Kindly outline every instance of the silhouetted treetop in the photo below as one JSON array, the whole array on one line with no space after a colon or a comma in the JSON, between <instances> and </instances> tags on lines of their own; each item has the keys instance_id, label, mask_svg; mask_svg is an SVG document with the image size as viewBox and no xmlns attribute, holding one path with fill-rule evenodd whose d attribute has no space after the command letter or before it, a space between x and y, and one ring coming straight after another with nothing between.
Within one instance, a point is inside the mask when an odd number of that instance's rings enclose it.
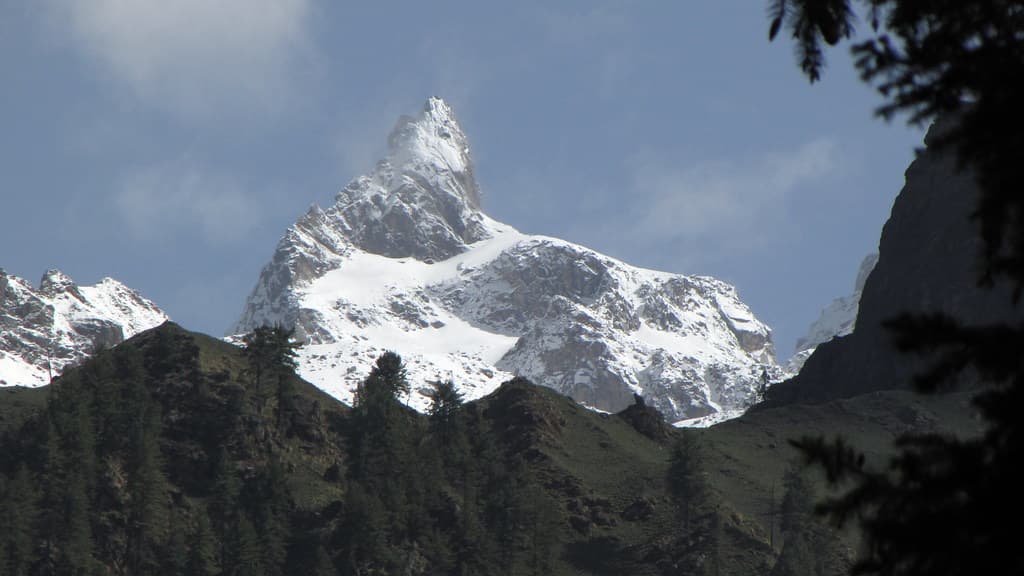
<instances>
[{"instance_id":1,"label":"silhouetted treetop","mask_svg":"<svg viewBox=\"0 0 1024 576\"><path fill-rule=\"evenodd\" d=\"M898 113L907 113L911 123L922 124L945 118L955 118L935 146L952 146L962 166L973 170L983 192L976 214L985 243L983 281L991 282L993 274L1006 274L1020 288L1024 283L1024 199L1016 172L1024 159L1024 110L1021 106L1024 82L1024 4L1019 0L859 0L861 12L854 11L854 0L769 0L770 39L774 39L784 26L789 29L796 46L799 64L811 82L819 80L825 63L823 45L833 45L845 38L853 41L851 50L862 78L877 89L884 100L877 113L888 119ZM861 36L857 24L866 24L869 32Z\"/></svg>"}]
</instances>

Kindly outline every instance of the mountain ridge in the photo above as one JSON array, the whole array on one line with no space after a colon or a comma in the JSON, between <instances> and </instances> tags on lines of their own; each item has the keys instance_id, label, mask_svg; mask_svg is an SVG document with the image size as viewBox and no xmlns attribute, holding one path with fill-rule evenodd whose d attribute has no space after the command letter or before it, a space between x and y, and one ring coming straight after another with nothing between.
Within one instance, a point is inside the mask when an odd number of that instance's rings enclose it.
<instances>
[{"instance_id":1,"label":"mountain ridge","mask_svg":"<svg viewBox=\"0 0 1024 576\"><path fill-rule=\"evenodd\" d=\"M168 316L152 302L113 278L106 277L92 286L80 286L60 270L52 269L45 272L37 289L27 282L0 269L0 385L38 386L47 383L67 367L82 361L97 349L113 346L134 335L168 320Z\"/></svg>"},{"instance_id":2,"label":"mountain ridge","mask_svg":"<svg viewBox=\"0 0 1024 576\"><path fill-rule=\"evenodd\" d=\"M708 277L676 275L636 268L581 246L555 238L525 235L490 218L481 209L467 140L447 103L432 97L418 117L401 119L390 137L388 153L369 174L352 179L326 210L315 206L288 229L249 296L239 321L228 332L237 335L264 324L294 326L298 338L308 344L300 355L301 374L343 400L349 400L360 375L384 349L400 350L418 380L453 379L471 399L487 393L503 380L518 374L570 395L593 407L613 412L626 406L638 392L675 420L740 409L752 402L763 371L779 377L770 330L753 315L731 286ZM422 409L427 398L416 390L407 401Z\"/></svg>"}]
</instances>

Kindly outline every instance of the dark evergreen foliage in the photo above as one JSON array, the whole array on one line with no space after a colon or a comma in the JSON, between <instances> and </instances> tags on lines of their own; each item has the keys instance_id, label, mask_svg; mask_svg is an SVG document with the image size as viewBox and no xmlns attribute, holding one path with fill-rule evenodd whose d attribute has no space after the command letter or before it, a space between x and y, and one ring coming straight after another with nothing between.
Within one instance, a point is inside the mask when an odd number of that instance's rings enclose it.
<instances>
[{"instance_id":1,"label":"dark evergreen foliage","mask_svg":"<svg viewBox=\"0 0 1024 576\"><path fill-rule=\"evenodd\" d=\"M584 560L562 556L573 539L565 499L585 499L572 476L553 471L538 450L543 434L558 433L562 410L582 410L569 400L516 379L492 398L464 404L453 383L435 385L434 409L428 418L414 413L400 402L409 387L399 355L385 353L360 387L357 404L350 409L329 401L313 388L295 379L293 429L282 426L256 395L251 358L228 344L198 337L167 325L110 350L55 380L46 407L13 430L0 430L0 510L9 530L0 530L0 574L277 575L308 574L560 574ZM639 551L615 545L604 552L618 567L639 566ZM603 421L633 441L651 442L617 420ZM260 378L268 390L279 372L264 367ZM660 444L645 448L661 474ZM614 526L616 511L605 503L603 526ZM588 432L576 442L594 443ZM664 513L666 519L675 517L671 505Z\"/></svg>"},{"instance_id":2,"label":"dark evergreen foliage","mask_svg":"<svg viewBox=\"0 0 1024 576\"><path fill-rule=\"evenodd\" d=\"M679 500L682 514L682 526L684 531L688 532L691 528L692 521L698 507L705 499L708 488L706 474L704 468L702 451L697 439L691 434L684 433L673 445L670 460L668 483L671 494Z\"/></svg>"},{"instance_id":3,"label":"dark evergreen foliage","mask_svg":"<svg viewBox=\"0 0 1024 576\"><path fill-rule=\"evenodd\" d=\"M853 9L854 0L770 0L770 39L788 25L796 44L802 69L812 81L819 80L824 61L822 43L835 44L842 38L855 39L851 49L863 80L875 85L885 102L877 112L886 118L905 112L913 123L926 123L951 116L958 119L939 144L953 147L963 166L973 171L983 191L976 215L986 246L983 262L987 281L995 274L1007 275L1020 289L1024 284L1024 200L1017 172L1024 156L1024 112L1019 105L1024 87L1024 6L1017 0L940 0L925 2L906 0L859 0L870 32L866 40L857 36L858 12Z\"/></svg>"},{"instance_id":4,"label":"dark evergreen foliage","mask_svg":"<svg viewBox=\"0 0 1024 576\"><path fill-rule=\"evenodd\" d=\"M278 428L286 432L290 431L290 422L295 412L294 398L295 388L293 380L299 343L294 340L294 329L286 329L280 326L260 326L243 337L243 344L252 381L252 393L257 400L257 409L262 412L271 398L275 399L275 415Z\"/></svg>"},{"instance_id":5,"label":"dark evergreen foliage","mask_svg":"<svg viewBox=\"0 0 1024 576\"><path fill-rule=\"evenodd\" d=\"M1023 455L1019 414L1024 410L1024 326L965 326L944 315L898 317L889 323L901 350L932 355L934 366L918 378L917 389L928 393L946 388L965 372L982 381L976 403L989 429L982 438L967 440L931 435L910 435L900 441L886 471L870 468L858 452L841 439L805 438L795 443L808 459L821 465L832 482L853 487L819 507L839 523L857 519L863 527L866 551L855 572L891 575L917 574L1024 573L1024 554L1004 526L1011 525L1024 509L1020 488L1024 480L1017 465ZM872 34L851 47L863 80L875 85L885 100L877 112L887 118L904 111L912 122L945 122L937 146L955 151L962 167L977 179L982 194L975 215L984 244L980 290L1004 281L1014 288L1015 303L1024 287L1024 190L1018 173L1024 154L1024 6L1017 0L948 0L925 2L902 0L861 0ZM802 56L801 66L813 82L822 68L821 41L832 44L841 37L853 37L856 17L851 0L772 0L770 38L788 23Z\"/></svg>"},{"instance_id":6,"label":"dark evergreen foliage","mask_svg":"<svg viewBox=\"0 0 1024 576\"><path fill-rule=\"evenodd\" d=\"M195 520L187 541L187 556L185 568L185 574L197 576L212 576L217 573L217 551L215 545L215 536L208 517L205 511L199 510L196 515Z\"/></svg>"},{"instance_id":7,"label":"dark evergreen foliage","mask_svg":"<svg viewBox=\"0 0 1024 576\"><path fill-rule=\"evenodd\" d=\"M20 466L11 480L4 485L0 482L0 516L4 523L4 528L0 533L0 573L12 576L24 576L29 574L35 542L32 536L37 516L37 495L28 471L24 466Z\"/></svg>"}]
</instances>

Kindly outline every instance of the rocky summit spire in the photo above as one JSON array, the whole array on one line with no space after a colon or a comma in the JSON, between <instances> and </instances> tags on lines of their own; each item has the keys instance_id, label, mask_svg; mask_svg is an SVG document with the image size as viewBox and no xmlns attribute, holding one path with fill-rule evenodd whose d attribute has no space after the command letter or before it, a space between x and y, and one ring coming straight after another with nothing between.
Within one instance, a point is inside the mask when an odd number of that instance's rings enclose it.
<instances>
[{"instance_id":1,"label":"rocky summit spire","mask_svg":"<svg viewBox=\"0 0 1024 576\"><path fill-rule=\"evenodd\" d=\"M474 177L468 141L451 108L443 99L431 97L417 116L401 116L388 138L388 152L369 173L354 179L337 194L334 204L325 210L313 207L288 229L249 297L241 318L228 332L232 334L244 332L262 324L277 322L295 326L294 303L288 300L291 291L338 267L347 259L352 248L373 254L396 258L411 257L424 262L439 262L467 251L470 244L495 236L495 223L481 212L479 188Z\"/></svg>"},{"instance_id":2,"label":"rocky summit spire","mask_svg":"<svg viewBox=\"0 0 1024 576\"><path fill-rule=\"evenodd\" d=\"M70 293L80 300L83 298L77 286L71 278L58 269L49 269L44 274L40 282L39 292L44 295L51 298L61 293Z\"/></svg>"},{"instance_id":3,"label":"rocky summit spire","mask_svg":"<svg viewBox=\"0 0 1024 576\"><path fill-rule=\"evenodd\" d=\"M366 252L392 257L412 257L425 261L440 261L465 251L467 245L492 236L480 208L479 188L474 177L467 139L447 103L438 98L431 98L417 117L402 117L390 135L388 155L369 174L355 179L338 194L335 205L326 211L328 219L335 221L339 233Z\"/></svg>"},{"instance_id":4,"label":"rocky summit spire","mask_svg":"<svg viewBox=\"0 0 1024 576\"><path fill-rule=\"evenodd\" d=\"M445 192L459 193L473 209L480 209L479 189L474 177L468 141L451 108L442 98L430 97L418 117L402 116L389 137L389 148L388 163L402 173L418 174L424 171L439 175L449 174L455 178L456 188Z\"/></svg>"}]
</instances>

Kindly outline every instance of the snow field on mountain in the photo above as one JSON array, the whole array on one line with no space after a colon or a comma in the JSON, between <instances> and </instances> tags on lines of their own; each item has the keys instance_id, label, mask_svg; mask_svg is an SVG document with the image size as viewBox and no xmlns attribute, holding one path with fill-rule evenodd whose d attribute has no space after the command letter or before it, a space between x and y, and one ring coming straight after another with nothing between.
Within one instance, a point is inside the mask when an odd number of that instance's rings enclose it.
<instances>
[{"instance_id":1,"label":"snow field on mountain","mask_svg":"<svg viewBox=\"0 0 1024 576\"><path fill-rule=\"evenodd\" d=\"M414 390L407 402L418 410L427 407L427 382L452 379L470 399L485 395L516 373L537 377L549 370L543 362L520 364L513 372L495 368L520 338L482 324L493 298L487 291L509 292L509 288L486 271L503 255L523 254L542 259L544 250L556 249L602 260L608 281L637 310L644 305L643 293L679 278L675 275L627 266L577 245L552 238L524 235L492 221L494 237L471 244L466 252L432 265L412 258L390 258L351 248L337 267L295 292L300 310L316 311L322 341L309 344L300 354L300 374L343 401L351 401L354 390L370 370L374 359L388 349L403 355ZM713 300L716 307L699 306L690 314L688 331L665 331L641 319L633 330L608 332L605 326L589 338L610 348L607 369L619 375L632 392L647 393L638 376L649 368L652 354L666 354L692 364L728 365L750 361L737 352L737 342L727 325L765 330L746 309L730 302L728 286L707 277L695 281L727 292ZM474 285L483 289L455 314L440 301L445 289L470 290ZM613 321L600 306L593 303L571 303L576 312L598 326ZM573 386L587 386L593 377L593 367L581 366L570 375ZM710 393L701 400L713 410L719 411L722 394ZM553 335L547 344L554 346L561 336ZM717 330L707 331L708 324L720 324Z\"/></svg>"},{"instance_id":2,"label":"snow field on mountain","mask_svg":"<svg viewBox=\"0 0 1024 576\"><path fill-rule=\"evenodd\" d=\"M17 385L34 387L48 383L49 379L47 371L43 368L33 365L19 357L0 350L0 386Z\"/></svg>"},{"instance_id":3,"label":"snow field on mountain","mask_svg":"<svg viewBox=\"0 0 1024 576\"><path fill-rule=\"evenodd\" d=\"M482 213L467 140L445 101L431 97L418 117L402 117L389 138L389 153L367 174L353 179L326 209L312 208L285 233L271 261L265 266L232 333L238 335L265 323L293 326L305 345L300 355L300 374L347 403L379 354L389 349L403 356L414 391L406 401L420 410L426 406L425 387L430 380L451 379L471 399L485 394L513 375L524 376L601 410L617 411L630 403L637 392L674 420L741 408L750 402L764 369L778 377L769 327L758 321L731 286L709 277L679 275L633 267L579 245L549 237L524 235Z\"/></svg>"}]
</instances>

